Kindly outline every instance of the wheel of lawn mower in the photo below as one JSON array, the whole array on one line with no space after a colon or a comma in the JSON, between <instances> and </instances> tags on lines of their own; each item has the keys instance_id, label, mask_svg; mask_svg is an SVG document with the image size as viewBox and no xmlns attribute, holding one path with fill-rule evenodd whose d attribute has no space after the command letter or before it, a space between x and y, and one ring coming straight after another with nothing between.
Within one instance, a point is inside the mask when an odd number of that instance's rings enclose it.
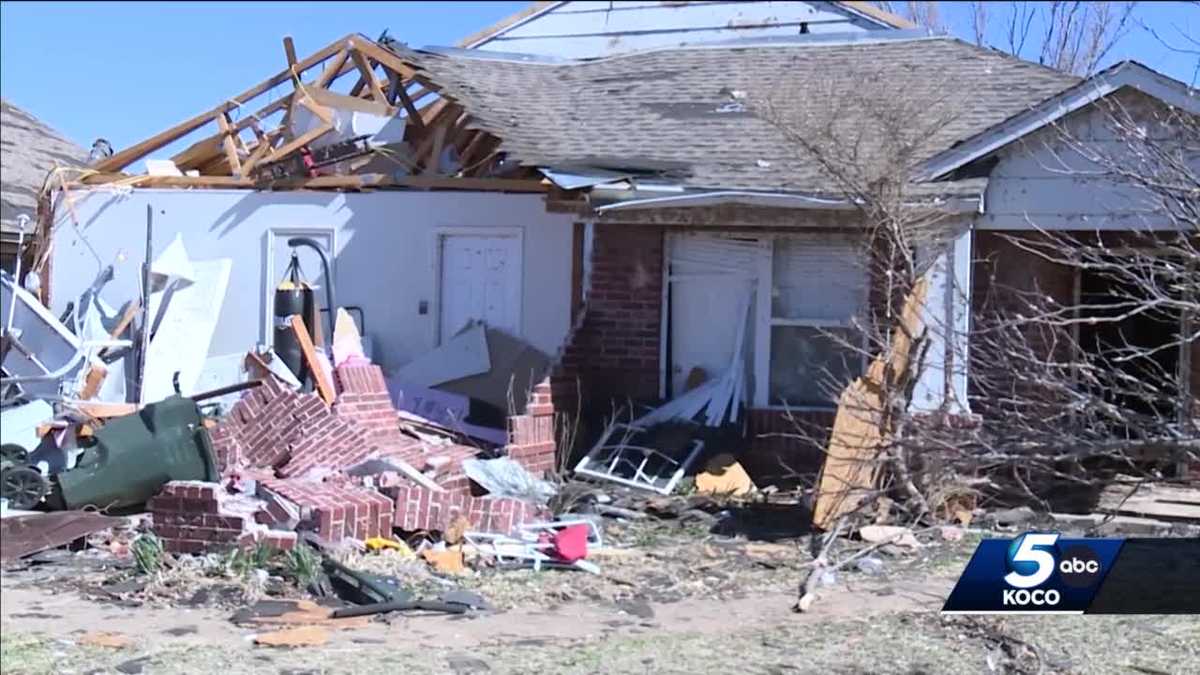
<instances>
[{"instance_id":1,"label":"wheel of lawn mower","mask_svg":"<svg viewBox=\"0 0 1200 675\"><path fill-rule=\"evenodd\" d=\"M0 495L9 501L9 506L14 509L27 510L34 508L49 491L49 484L45 477L36 469L24 466L6 468L0 474Z\"/></svg>"}]
</instances>

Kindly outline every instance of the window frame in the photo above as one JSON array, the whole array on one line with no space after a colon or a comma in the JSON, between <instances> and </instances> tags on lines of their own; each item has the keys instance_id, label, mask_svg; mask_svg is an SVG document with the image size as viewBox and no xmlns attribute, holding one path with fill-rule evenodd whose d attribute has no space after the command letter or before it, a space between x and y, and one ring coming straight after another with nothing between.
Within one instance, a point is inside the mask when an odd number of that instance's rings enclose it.
<instances>
[{"instance_id":1,"label":"window frame","mask_svg":"<svg viewBox=\"0 0 1200 675\"><path fill-rule=\"evenodd\" d=\"M850 318L842 320L777 318L773 314L772 301L772 291L774 284L774 261L777 241L791 237L800 237L806 234L842 239L854 251L862 238L855 233L828 232L812 233L792 233L770 233L761 236L764 254L759 263L759 280L756 298L754 361L754 374L755 390L751 398L755 409L803 412L828 412L837 409L837 400L823 404L785 405L773 403L770 396L771 333L774 326L792 326L814 328L818 330L836 328L861 330L862 335L860 372L864 372L868 366L866 350L868 343L868 332L866 323L869 319L870 275L866 261L859 257L863 265L863 287L857 310Z\"/></svg>"}]
</instances>

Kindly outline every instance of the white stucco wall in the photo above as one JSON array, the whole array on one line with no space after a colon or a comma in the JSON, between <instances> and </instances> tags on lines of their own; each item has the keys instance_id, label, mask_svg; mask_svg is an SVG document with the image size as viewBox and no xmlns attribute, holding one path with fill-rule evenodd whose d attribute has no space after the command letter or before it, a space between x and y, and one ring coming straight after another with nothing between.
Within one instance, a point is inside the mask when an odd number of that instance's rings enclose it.
<instances>
[{"instance_id":1,"label":"white stucco wall","mask_svg":"<svg viewBox=\"0 0 1200 675\"><path fill-rule=\"evenodd\" d=\"M362 193L139 189L124 194L98 189L71 192L73 208L57 205L51 276L52 308L57 314L93 280L102 266L125 256L101 296L114 308L137 295L145 245L146 205L154 209L154 239L160 252L179 232L192 259L233 258L232 277L209 355L232 353L266 342L268 299L279 279L269 278L265 267L272 228L333 232L337 252L334 267L338 305L361 305L374 349L374 360L389 370L434 347L437 339L437 241L439 231L457 228L502 228L519 231L523 242L521 335L533 345L552 355L559 347L569 327L572 265L572 218L545 212L543 196L493 193L399 191ZM276 253L273 274L280 275L287 262ZM319 267L306 262L305 271L310 279L318 276ZM417 311L421 302L429 303L424 315Z\"/></svg>"}]
</instances>

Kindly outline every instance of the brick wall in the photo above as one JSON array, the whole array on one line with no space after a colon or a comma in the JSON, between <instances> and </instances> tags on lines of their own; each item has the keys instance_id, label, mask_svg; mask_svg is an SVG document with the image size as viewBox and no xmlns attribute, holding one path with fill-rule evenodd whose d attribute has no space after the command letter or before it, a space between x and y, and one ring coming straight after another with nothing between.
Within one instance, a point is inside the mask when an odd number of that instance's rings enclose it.
<instances>
[{"instance_id":1,"label":"brick wall","mask_svg":"<svg viewBox=\"0 0 1200 675\"><path fill-rule=\"evenodd\" d=\"M548 520L552 515L536 505L516 499L499 497L479 497L462 490L437 492L418 486L397 486L384 489L385 494L392 498L396 504L394 519L396 527L408 531L423 530L444 531L458 515L465 516L471 523L473 530L508 534L520 524Z\"/></svg>"},{"instance_id":2,"label":"brick wall","mask_svg":"<svg viewBox=\"0 0 1200 675\"><path fill-rule=\"evenodd\" d=\"M817 474L824 460L824 452L832 427L835 411L786 411L770 409L753 409L748 412L746 430L746 448L738 459L759 488L769 486L792 487L798 484L800 476L795 474Z\"/></svg>"},{"instance_id":3,"label":"brick wall","mask_svg":"<svg viewBox=\"0 0 1200 675\"><path fill-rule=\"evenodd\" d=\"M259 487L260 494L277 503L278 510L268 509L272 520L277 519L280 512L298 512L298 529L313 531L324 540L333 543L349 538L364 540L371 537L390 537L392 533L393 505L391 500L378 491L351 486L298 480L266 480Z\"/></svg>"},{"instance_id":4,"label":"brick wall","mask_svg":"<svg viewBox=\"0 0 1200 675\"><path fill-rule=\"evenodd\" d=\"M586 303L586 314L563 353L559 379L567 381L578 380L585 407L606 409L611 400L648 400L657 398L659 386L659 357L660 349L664 229L657 226L597 224L594 231L590 290ZM568 394L575 389L564 387L560 390Z\"/></svg>"},{"instance_id":5,"label":"brick wall","mask_svg":"<svg viewBox=\"0 0 1200 675\"><path fill-rule=\"evenodd\" d=\"M249 392L232 407L230 413L212 433L220 470L225 473L239 466L274 468L280 477L298 476L318 468L346 468L378 452L381 433L359 422L360 414L356 411L348 416L331 411L315 393L297 393L269 379L262 386ZM372 417L377 413L372 411L362 414Z\"/></svg>"},{"instance_id":6,"label":"brick wall","mask_svg":"<svg viewBox=\"0 0 1200 675\"><path fill-rule=\"evenodd\" d=\"M195 554L237 547L250 547L262 542L281 550L288 550L295 546L298 537L295 532L275 530L257 521L256 514L263 505L259 500L242 495L231 495L218 484L195 481L173 481L164 485L161 491L148 502L147 508L151 515L153 530L163 543L165 550L171 553Z\"/></svg>"}]
</instances>

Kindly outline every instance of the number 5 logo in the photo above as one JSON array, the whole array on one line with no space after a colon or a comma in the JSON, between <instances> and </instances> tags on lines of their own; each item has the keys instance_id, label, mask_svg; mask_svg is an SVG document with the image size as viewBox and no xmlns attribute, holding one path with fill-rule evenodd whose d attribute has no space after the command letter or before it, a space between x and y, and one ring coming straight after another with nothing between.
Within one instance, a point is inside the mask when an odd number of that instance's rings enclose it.
<instances>
[{"instance_id":1,"label":"number 5 logo","mask_svg":"<svg viewBox=\"0 0 1200 675\"><path fill-rule=\"evenodd\" d=\"M1054 547L1058 538L1059 534L1041 533L1028 533L1019 538L1009 550L1008 557L1008 567L1011 571L1003 579L1010 586L1023 589L1036 587L1049 579L1055 569L1055 561L1052 553L1039 547Z\"/></svg>"}]
</instances>

